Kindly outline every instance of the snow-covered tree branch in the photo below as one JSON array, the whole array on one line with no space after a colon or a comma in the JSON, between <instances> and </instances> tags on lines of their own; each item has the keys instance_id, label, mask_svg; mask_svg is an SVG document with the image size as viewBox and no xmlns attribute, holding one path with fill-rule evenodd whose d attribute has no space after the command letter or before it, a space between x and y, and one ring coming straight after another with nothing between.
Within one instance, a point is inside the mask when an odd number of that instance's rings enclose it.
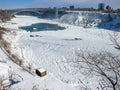
<instances>
[{"instance_id":1,"label":"snow-covered tree branch","mask_svg":"<svg viewBox=\"0 0 120 90\"><path fill-rule=\"evenodd\" d=\"M109 52L104 51L102 52L97 53L93 53L81 51L77 52L76 53L76 54L78 58L79 59L77 59L73 62L78 65L77 66L80 68L78 69L83 69L88 72L93 73L95 74L93 75L97 75L104 78L105 82L99 82L102 90L111 90L109 89L115 90L119 90L120 88L120 57Z\"/></svg>"},{"instance_id":2,"label":"snow-covered tree branch","mask_svg":"<svg viewBox=\"0 0 120 90\"><path fill-rule=\"evenodd\" d=\"M115 46L115 48L120 49L120 35L117 33L112 34L114 35L108 34L110 35L110 39Z\"/></svg>"}]
</instances>

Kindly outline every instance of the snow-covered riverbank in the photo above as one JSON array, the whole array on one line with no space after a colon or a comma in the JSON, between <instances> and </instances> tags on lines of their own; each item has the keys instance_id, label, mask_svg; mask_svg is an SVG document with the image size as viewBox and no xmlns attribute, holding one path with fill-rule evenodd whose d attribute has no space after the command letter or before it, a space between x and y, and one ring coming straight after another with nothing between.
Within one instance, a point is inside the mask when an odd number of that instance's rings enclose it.
<instances>
[{"instance_id":1,"label":"snow-covered riverbank","mask_svg":"<svg viewBox=\"0 0 120 90\"><path fill-rule=\"evenodd\" d=\"M120 53L117 49L115 49L111 41L110 40L109 34L113 34L113 31L104 30L104 29L91 28L87 29L80 27L67 24L63 24L49 20L40 19L35 17L27 16L15 16L17 17L13 19L7 23L1 24L6 28L8 28L12 30L18 30L20 26L26 26L30 25L34 23L51 23L66 27L66 29L65 30L51 31L29 32L25 32L27 31L21 30L17 31L17 34L14 38L13 35L4 35L4 37L7 41L11 43L12 51L13 53L17 54L20 58L24 58L25 61L30 63L36 67L40 68L41 67L46 69L48 74L47 78L51 77L51 73L56 78L64 83L67 83L64 85L70 85L71 89L82 90L90 88L93 90L96 90L98 87L99 81L102 77L92 76L85 76L81 73L80 73L78 68L75 68L73 64L69 63L72 60L76 59L76 54L75 52L81 49L84 50L94 52L102 51L104 50L109 51L115 53ZM52 90L59 90L53 87L49 89ZM65 90L69 90L63 85L65 89ZM58 80L53 80L53 82L57 81ZM49 82L52 82L51 78ZM48 83L44 83L45 86ZM46 87L47 86L43 87L45 89ZM119 31L118 34L120 34Z\"/></svg>"}]
</instances>

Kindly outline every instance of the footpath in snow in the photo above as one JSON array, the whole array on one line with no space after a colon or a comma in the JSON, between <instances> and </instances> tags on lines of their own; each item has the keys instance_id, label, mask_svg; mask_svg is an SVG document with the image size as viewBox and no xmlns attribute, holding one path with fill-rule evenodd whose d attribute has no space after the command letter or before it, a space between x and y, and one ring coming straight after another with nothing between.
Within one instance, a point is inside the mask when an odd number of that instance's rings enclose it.
<instances>
[{"instance_id":1,"label":"footpath in snow","mask_svg":"<svg viewBox=\"0 0 120 90\"><path fill-rule=\"evenodd\" d=\"M27 90L32 90L32 88L45 89L54 90L52 89L57 90L74 90L70 88L71 87L67 85L62 82L56 78L52 75L48 76L46 76L42 78L38 76L34 76L29 73L18 65L11 60L4 52L0 47L0 56L4 61L5 59L6 63L9 67L5 67L5 65L4 67L2 71L6 69L10 67L15 74L20 76L21 77L21 81L18 83L11 86L13 89L17 89L18 90L18 89ZM0 64L0 66L1 68L1 65L4 65L4 64ZM4 73L3 75L5 75L5 70L3 73ZM2 72L1 71L0 74L1 75Z\"/></svg>"},{"instance_id":2,"label":"footpath in snow","mask_svg":"<svg viewBox=\"0 0 120 90\"><path fill-rule=\"evenodd\" d=\"M21 76L23 80L27 80L33 77L31 74L26 71L21 67L12 61L4 52L0 47L0 57L4 60L6 61L9 66L15 73L16 74L20 75Z\"/></svg>"}]
</instances>

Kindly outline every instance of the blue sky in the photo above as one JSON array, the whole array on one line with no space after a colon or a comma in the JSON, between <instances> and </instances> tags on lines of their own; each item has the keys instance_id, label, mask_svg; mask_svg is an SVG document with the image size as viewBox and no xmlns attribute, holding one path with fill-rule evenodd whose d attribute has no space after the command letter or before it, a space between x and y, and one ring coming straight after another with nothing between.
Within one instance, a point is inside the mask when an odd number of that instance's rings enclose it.
<instances>
[{"instance_id":1,"label":"blue sky","mask_svg":"<svg viewBox=\"0 0 120 90\"><path fill-rule=\"evenodd\" d=\"M97 8L98 3L103 2L107 5L108 5L108 4L114 8L120 8L120 0L0 0L0 8L29 8L38 7L36 8L45 7L62 7L66 6L67 7L71 5L75 5L73 6L78 7L84 8L89 7Z\"/></svg>"}]
</instances>

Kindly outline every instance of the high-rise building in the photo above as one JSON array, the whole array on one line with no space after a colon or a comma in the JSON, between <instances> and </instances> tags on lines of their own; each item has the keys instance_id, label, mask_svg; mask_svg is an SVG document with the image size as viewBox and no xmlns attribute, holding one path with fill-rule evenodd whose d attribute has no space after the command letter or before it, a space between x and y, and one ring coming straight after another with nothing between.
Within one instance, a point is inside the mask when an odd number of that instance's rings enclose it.
<instances>
[{"instance_id":1,"label":"high-rise building","mask_svg":"<svg viewBox=\"0 0 120 90\"><path fill-rule=\"evenodd\" d=\"M70 9L74 9L75 8L73 4L72 6L69 6Z\"/></svg>"},{"instance_id":2,"label":"high-rise building","mask_svg":"<svg viewBox=\"0 0 120 90\"><path fill-rule=\"evenodd\" d=\"M104 10L105 4L103 3L99 3L98 6L98 10Z\"/></svg>"}]
</instances>

